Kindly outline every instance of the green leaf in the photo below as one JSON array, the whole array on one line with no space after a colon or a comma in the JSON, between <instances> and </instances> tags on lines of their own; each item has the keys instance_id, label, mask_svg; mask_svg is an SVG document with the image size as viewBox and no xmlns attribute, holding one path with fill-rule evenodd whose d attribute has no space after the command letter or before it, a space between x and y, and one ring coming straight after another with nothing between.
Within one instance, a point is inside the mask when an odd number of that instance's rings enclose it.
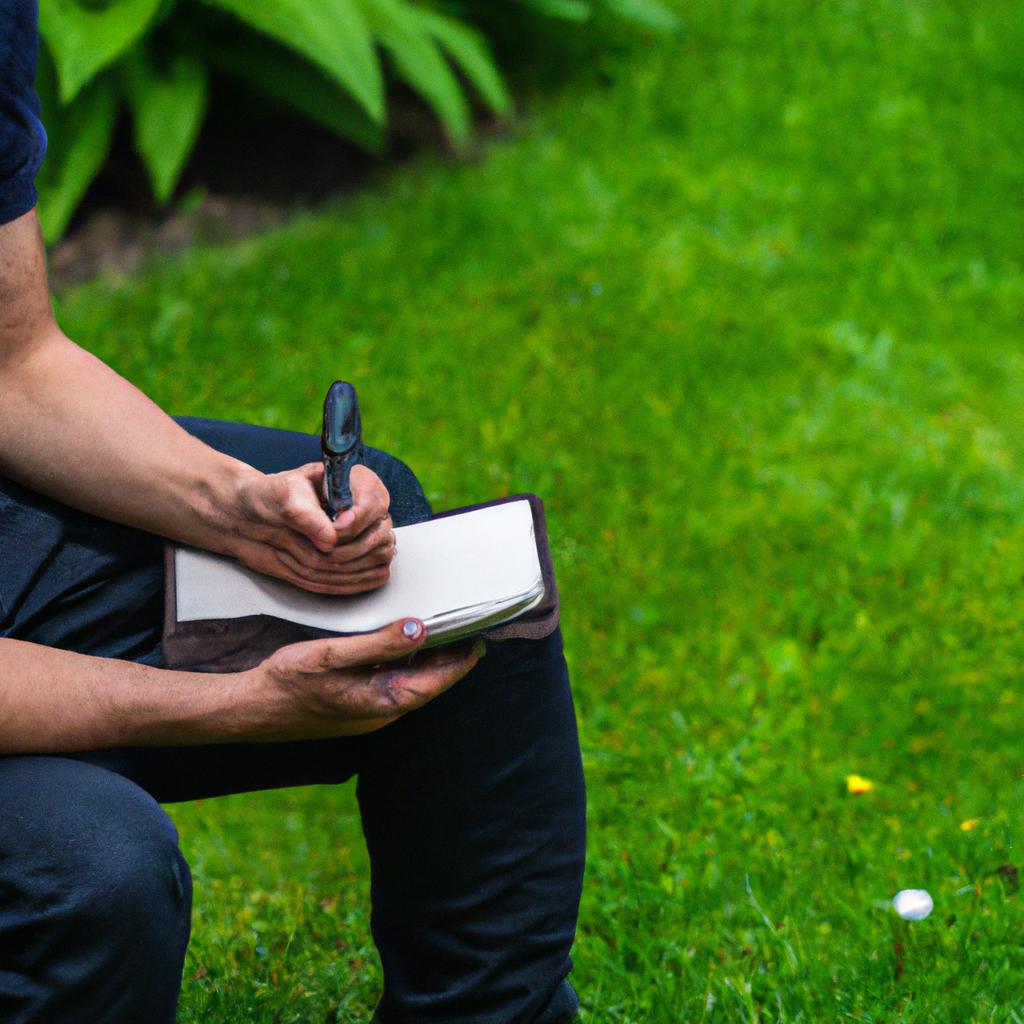
<instances>
[{"instance_id":1,"label":"green leaf","mask_svg":"<svg viewBox=\"0 0 1024 1024\"><path fill-rule=\"evenodd\" d=\"M236 41L220 40L203 49L203 56L211 66L236 78L255 91L284 106L295 111L371 152L380 152L383 145L382 125L371 120L362 107L318 68L269 40L259 37L247 36Z\"/></svg>"},{"instance_id":2,"label":"green leaf","mask_svg":"<svg viewBox=\"0 0 1024 1024\"><path fill-rule=\"evenodd\" d=\"M512 104L486 42L481 34L455 19L434 11L424 9L419 12L421 22L463 72L479 93L482 98L495 113L507 114Z\"/></svg>"},{"instance_id":3,"label":"green leaf","mask_svg":"<svg viewBox=\"0 0 1024 1024\"><path fill-rule=\"evenodd\" d=\"M39 29L53 56L60 88L60 99L65 104L69 103L96 74L123 54L152 23L162 4L162 0L121 0L104 8L86 7L72 0L41 0L39 11Z\"/></svg>"},{"instance_id":4,"label":"green leaf","mask_svg":"<svg viewBox=\"0 0 1024 1024\"><path fill-rule=\"evenodd\" d=\"M40 59L36 82L48 135L47 155L37 178L40 199L38 212L44 236L51 244L60 238L84 193L102 165L111 145L117 110L116 90L110 76L101 77L88 86L71 105L64 107L59 102L57 85L49 60Z\"/></svg>"},{"instance_id":5,"label":"green leaf","mask_svg":"<svg viewBox=\"0 0 1024 1024\"><path fill-rule=\"evenodd\" d=\"M397 75L423 97L439 117L453 140L461 144L468 140L470 133L469 108L460 84L421 20L421 11L397 0L364 0L367 19L375 36L392 59Z\"/></svg>"},{"instance_id":6,"label":"green leaf","mask_svg":"<svg viewBox=\"0 0 1024 1024\"><path fill-rule=\"evenodd\" d=\"M162 203L168 201L198 134L207 101L207 79L204 67L194 55L183 50L176 53L167 68L161 68L148 48L138 47L122 63L126 98L133 111L135 146L148 171L155 197Z\"/></svg>"},{"instance_id":7,"label":"green leaf","mask_svg":"<svg viewBox=\"0 0 1024 1024\"><path fill-rule=\"evenodd\" d=\"M545 16L581 22L587 20L592 12L592 7L588 0L527 0L527 6Z\"/></svg>"},{"instance_id":8,"label":"green leaf","mask_svg":"<svg viewBox=\"0 0 1024 1024\"><path fill-rule=\"evenodd\" d=\"M611 12L659 31L670 32L676 31L680 26L679 18L669 9L657 0L603 0L605 8Z\"/></svg>"},{"instance_id":9,"label":"green leaf","mask_svg":"<svg viewBox=\"0 0 1024 1024\"><path fill-rule=\"evenodd\" d=\"M375 122L383 122L385 115L383 84L380 66L366 22L354 0L216 0L204 0L207 4L229 12L254 29L272 37L305 57L323 69L349 92Z\"/></svg>"}]
</instances>

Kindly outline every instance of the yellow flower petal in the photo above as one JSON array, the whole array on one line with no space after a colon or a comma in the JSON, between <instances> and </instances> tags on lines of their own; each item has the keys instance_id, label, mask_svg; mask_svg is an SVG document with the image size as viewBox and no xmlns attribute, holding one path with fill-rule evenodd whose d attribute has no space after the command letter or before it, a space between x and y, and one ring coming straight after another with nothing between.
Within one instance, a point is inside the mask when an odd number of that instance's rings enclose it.
<instances>
[{"instance_id":1,"label":"yellow flower petal","mask_svg":"<svg viewBox=\"0 0 1024 1024\"><path fill-rule=\"evenodd\" d=\"M858 795L869 792L874 789L874 783L870 780L855 774L851 774L846 777L846 782L848 790L851 794Z\"/></svg>"},{"instance_id":2,"label":"yellow flower petal","mask_svg":"<svg viewBox=\"0 0 1024 1024\"><path fill-rule=\"evenodd\" d=\"M979 824L981 819L965 819L959 826L961 831L969 831L975 828Z\"/></svg>"}]
</instances>

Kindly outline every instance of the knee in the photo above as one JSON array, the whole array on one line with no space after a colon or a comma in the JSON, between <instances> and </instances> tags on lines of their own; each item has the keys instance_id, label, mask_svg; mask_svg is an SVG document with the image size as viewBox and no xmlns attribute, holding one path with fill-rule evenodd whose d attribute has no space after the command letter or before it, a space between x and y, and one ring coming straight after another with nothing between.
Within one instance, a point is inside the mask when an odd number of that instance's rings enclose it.
<instances>
[{"instance_id":1,"label":"knee","mask_svg":"<svg viewBox=\"0 0 1024 1024\"><path fill-rule=\"evenodd\" d=\"M191 882L187 866L178 849L176 829L156 801L134 783L106 769L68 758L13 758L0 765L0 810L9 821L13 815L18 819L18 849L5 851L19 878L19 887L27 905L46 906L48 920L62 920L62 926L84 935L92 931L114 945L137 946L166 942L170 934L187 936L191 899Z\"/></svg>"},{"instance_id":2,"label":"knee","mask_svg":"<svg viewBox=\"0 0 1024 1024\"><path fill-rule=\"evenodd\" d=\"M177 848L176 831L157 803L134 783L106 769L65 757L17 757L0 759L0 815L8 826L0 832L0 963L0 1020L65 1024L89 1019L121 1024L145 1020L163 1024L173 1021L189 929L191 887L187 867Z\"/></svg>"}]
</instances>

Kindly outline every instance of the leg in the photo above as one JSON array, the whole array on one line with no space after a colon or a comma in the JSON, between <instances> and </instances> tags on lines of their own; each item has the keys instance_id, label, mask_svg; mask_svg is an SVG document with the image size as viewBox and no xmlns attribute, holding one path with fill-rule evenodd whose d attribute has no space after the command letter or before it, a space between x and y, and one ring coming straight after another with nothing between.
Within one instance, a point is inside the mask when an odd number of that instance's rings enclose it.
<instances>
[{"instance_id":1,"label":"leg","mask_svg":"<svg viewBox=\"0 0 1024 1024\"><path fill-rule=\"evenodd\" d=\"M585 804L579 745L559 633L543 641L494 643L470 676L427 707L372 735L345 740L235 750L231 773L200 768L192 782L243 775L250 781L273 775L272 785L338 780L359 772L358 793L372 866L373 929L385 972L385 991L377 1014L383 1023L559 1024L572 1018L579 1003L567 981L584 864ZM204 421L182 421L207 442L269 472L318 458L316 438ZM367 461L389 487L396 526L424 519L431 513L418 483L407 466L371 449ZM210 749L197 757L229 760Z\"/></svg>"},{"instance_id":2,"label":"leg","mask_svg":"<svg viewBox=\"0 0 1024 1024\"><path fill-rule=\"evenodd\" d=\"M119 775L70 759L51 757L0 758L0 816L8 824L0 833L0 1018L7 1024L76 1024L85 1020L112 1024L169 1024L174 1018L189 931L191 886L188 868L178 850L175 828L150 796Z\"/></svg>"},{"instance_id":3,"label":"leg","mask_svg":"<svg viewBox=\"0 0 1024 1024\"><path fill-rule=\"evenodd\" d=\"M0 618L0 637L8 637L98 656L121 658L160 665L160 628L163 611L162 541L152 535L79 512L0 477Z\"/></svg>"},{"instance_id":4,"label":"leg","mask_svg":"<svg viewBox=\"0 0 1024 1024\"><path fill-rule=\"evenodd\" d=\"M373 925L385 970L385 991L379 1013L385 1024L417 1024L422 1021L555 1024L573 1016L577 1000L565 980L577 911L584 852L584 795L577 736L559 635L541 641L491 644L489 653L467 678L430 705L380 732L350 739L294 744L212 746L182 750L103 751L85 756L131 778L161 800L178 800L262 788L344 780L359 771L359 794L373 870ZM210 444L271 473L318 458L316 437L210 421L182 420L184 426ZM396 526L426 518L431 512L415 476L396 459L370 448L366 460L390 489ZM64 509L66 532L77 538L83 517ZM159 595L160 578L140 581ZM116 622L121 611L115 608L104 613Z\"/></svg>"},{"instance_id":5,"label":"leg","mask_svg":"<svg viewBox=\"0 0 1024 1024\"><path fill-rule=\"evenodd\" d=\"M487 655L465 680L423 709L376 733L360 767L358 792L372 867L373 929L385 972L385 991L377 1013L382 1024L513 1024L555 1024L572 1018L579 1003L567 982L584 865L585 829L584 789L577 734L559 634L541 640L490 643Z\"/></svg>"}]
</instances>

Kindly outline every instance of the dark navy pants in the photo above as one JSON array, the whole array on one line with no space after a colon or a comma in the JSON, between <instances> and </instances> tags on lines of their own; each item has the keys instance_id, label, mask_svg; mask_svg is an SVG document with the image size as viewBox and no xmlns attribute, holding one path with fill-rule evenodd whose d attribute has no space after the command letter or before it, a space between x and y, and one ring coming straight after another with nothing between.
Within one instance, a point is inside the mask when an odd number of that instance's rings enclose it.
<instances>
[{"instance_id":1,"label":"dark navy pants","mask_svg":"<svg viewBox=\"0 0 1024 1024\"><path fill-rule=\"evenodd\" d=\"M584 791L578 741L560 636L544 640L495 642L469 676L426 707L371 735L322 741L100 751L84 755L0 758L0 1020L8 1024L158 1024L173 1021L189 931L191 883L173 825L157 804L258 789L358 779L357 792L371 863L372 928L384 968L384 991L376 1015L383 1024L555 1024L572 1018L578 1002L567 981L584 861ZM158 664L162 600L161 541L147 534L87 516L0 479L0 635L88 653ZM180 421L211 445L269 472L318 459L315 437L201 420ZM396 526L424 519L431 510L410 469L389 455L369 448L366 461L389 487Z\"/></svg>"}]
</instances>

